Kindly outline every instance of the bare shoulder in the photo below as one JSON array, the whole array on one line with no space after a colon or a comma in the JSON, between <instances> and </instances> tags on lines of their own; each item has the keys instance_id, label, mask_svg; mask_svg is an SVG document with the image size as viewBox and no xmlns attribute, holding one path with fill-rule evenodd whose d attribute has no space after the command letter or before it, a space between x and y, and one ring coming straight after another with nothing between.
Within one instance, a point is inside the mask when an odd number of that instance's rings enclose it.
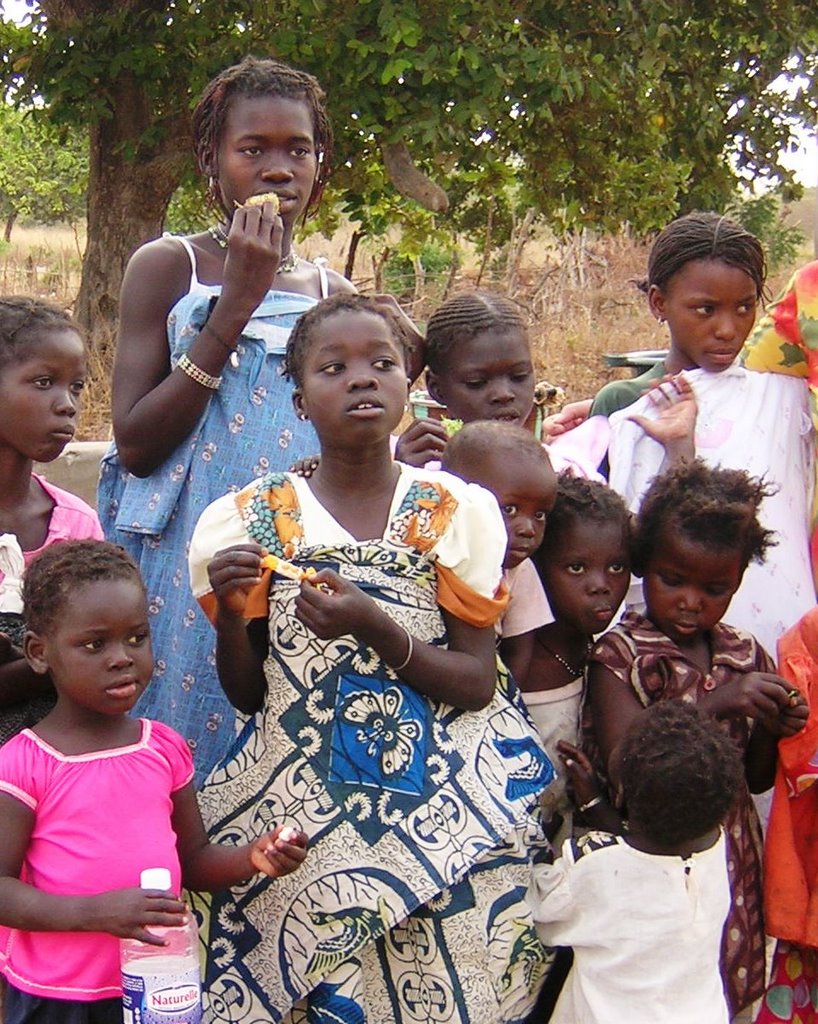
<instances>
[{"instance_id":1,"label":"bare shoulder","mask_svg":"<svg viewBox=\"0 0 818 1024\"><path fill-rule=\"evenodd\" d=\"M191 264L185 249L178 238L164 237L146 242L134 252L127 265L122 286L122 301L126 308L131 301L139 305L146 301L161 308L169 309L188 290L191 274Z\"/></svg>"},{"instance_id":2,"label":"bare shoulder","mask_svg":"<svg viewBox=\"0 0 818 1024\"><path fill-rule=\"evenodd\" d=\"M357 289L346 277L334 270L327 268L328 290L330 295L345 293L356 293Z\"/></svg>"}]
</instances>

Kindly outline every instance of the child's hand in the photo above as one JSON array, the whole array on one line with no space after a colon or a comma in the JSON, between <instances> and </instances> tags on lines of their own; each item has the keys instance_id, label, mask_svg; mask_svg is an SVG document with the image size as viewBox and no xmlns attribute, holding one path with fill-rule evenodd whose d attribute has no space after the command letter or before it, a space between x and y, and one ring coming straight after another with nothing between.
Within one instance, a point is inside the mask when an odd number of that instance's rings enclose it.
<instances>
[{"instance_id":1,"label":"child's hand","mask_svg":"<svg viewBox=\"0 0 818 1024\"><path fill-rule=\"evenodd\" d=\"M579 401L568 403L558 412L543 418L542 425L541 439L545 442L569 431L582 423L588 418L592 404L592 398Z\"/></svg>"},{"instance_id":2,"label":"child's hand","mask_svg":"<svg viewBox=\"0 0 818 1024\"><path fill-rule=\"evenodd\" d=\"M265 551L260 545L249 543L231 547L217 552L208 565L208 576L214 594L221 610L235 616L243 615L249 591L260 582L262 573L261 560Z\"/></svg>"},{"instance_id":3,"label":"child's hand","mask_svg":"<svg viewBox=\"0 0 818 1024\"><path fill-rule=\"evenodd\" d=\"M289 472L294 473L300 477L307 479L311 477L320 464L320 454L318 454L297 460L289 467Z\"/></svg>"},{"instance_id":4,"label":"child's hand","mask_svg":"<svg viewBox=\"0 0 818 1024\"><path fill-rule=\"evenodd\" d=\"M567 789L578 808L599 797L604 799L598 779L588 758L578 747L562 740L557 742L557 748L561 761L565 768L567 779Z\"/></svg>"},{"instance_id":5,"label":"child's hand","mask_svg":"<svg viewBox=\"0 0 818 1024\"><path fill-rule=\"evenodd\" d=\"M349 634L356 635L372 623L373 614L381 614L374 601L355 584L344 579L330 569L323 569L308 580L302 582L300 592L295 601L295 612L298 619L320 638L326 640Z\"/></svg>"},{"instance_id":6,"label":"child's hand","mask_svg":"<svg viewBox=\"0 0 818 1024\"><path fill-rule=\"evenodd\" d=\"M763 672L753 672L742 676L713 691L701 702L702 708L718 718L738 715L759 720L773 735L790 735L800 730L806 722L808 709L800 694L792 688L788 682L776 674Z\"/></svg>"},{"instance_id":7,"label":"child's hand","mask_svg":"<svg viewBox=\"0 0 818 1024\"><path fill-rule=\"evenodd\" d=\"M420 468L430 461L440 459L446 447L448 440L447 431L439 421L431 418L414 420L400 436L395 452L395 459L410 465Z\"/></svg>"},{"instance_id":8,"label":"child's hand","mask_svg":"<svg viewBox=\"0 0 818 1024\"><path fill-rule=\"evenodd\" d=\"M281 877L297 869L306 858L308 840L305 833L290 827L277 826L273 831L257 839L252 845L250 855L251 863L256 870L272 878Z\"/></svg>"},{"instance_id":9,"label":"child's hand","mask_svg":"<svg viewBox=\"0 0 818 1024\"><path fill-rule=\"evenodd\" d=\"M696 400L690 384L681 373L663 379L647 392L648 399L659 414L654 418L634 414L627 417L640 426L647 435L664 446L670 456L693 458L695 454L694 434L698 408Z\"/></svg>"},{"instance_id":10,"label":"child's hand","mask_svg":"<svg viewBox=\"0 0 818 1024\"><path fill-rule=\"evenodd\" d=\"M150 926L175 927L182 926L186 921L188 913L185 903L168 891L129 888L106 892L94 897L88 897L88 913L85 930L106 932L120 938L132 938L156 946L164 946L167 940L147 930Z\"/></svg>"}]
</instances>

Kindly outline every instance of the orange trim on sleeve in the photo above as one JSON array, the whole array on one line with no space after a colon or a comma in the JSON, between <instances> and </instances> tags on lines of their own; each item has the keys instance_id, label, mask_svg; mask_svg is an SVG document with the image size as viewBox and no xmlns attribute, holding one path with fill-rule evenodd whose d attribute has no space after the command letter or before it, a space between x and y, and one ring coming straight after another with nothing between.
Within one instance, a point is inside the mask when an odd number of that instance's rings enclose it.
<instances>
[{"instance_id":1,"label":"orange trim on sleeve","mask_svg":"<svg viewBox=\"0 0 818 1024\"><path fill-rule=\"evenodd\" d=\"M489 598L482 596L462 582L451 569L437 563L435 567L437 575L437 602L439 606L470 625L481 628L493 625L501 616L508 605L509 597L505 585L501 584L494 598Z\"/></svg>"},{"instance_id":2,"label":"orange trim on sleeve","mask_svg":"<svg viewBox=\"0 0 818 1024\"><path fill-rule=\"evenodd\" d=\"M259 618L267 618L269 613L269 593L272 574L271 569L263 569L260 581L248 593L243 617L247 620ZM215 623L217 612L217 601L211 590L197 598L200 606L211 623Z\"/></svg>"}]
</instances>

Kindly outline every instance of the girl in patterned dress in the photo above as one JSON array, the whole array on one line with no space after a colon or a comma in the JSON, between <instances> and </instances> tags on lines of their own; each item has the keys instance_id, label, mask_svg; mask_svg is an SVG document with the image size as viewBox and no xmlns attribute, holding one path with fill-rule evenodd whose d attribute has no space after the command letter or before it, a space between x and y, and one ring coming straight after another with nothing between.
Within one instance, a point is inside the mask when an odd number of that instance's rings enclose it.
<instances>
[{"instance_id":1,"label":"girl in patterned dress","mask_svg":"<svg viewBox=\"0 0 818 1024\"><path fill-rule=\"evenodd\" d=\"M778 737L797 733L806 722L807 706L796 690L774 673L774 663L752 636L721 621L751 559L761 559L773 536L759 524L758 510L768 488L742 471L710 468L700 461L683 462L655 479L646 493L636 524L633 558L634 572L642 577L646 614L627 611L619 625L600 639L591 653L588 678L590 715L586 724L586 747L601 774L606 774L618 745L630 723L646 707L662 700L679 699L692 702L722 723L743 752L747 785L725 822L732 903L724 935L722 976L733 1015L759 997L764 990L765 957L761 886L761 828L749 793L766 791L773 783ZM594 813L606 813L602 803L592 802L586 818L595 825Z\"/></svg>"},{"instance_id":2,"label":"girl in patterned dress","mask_svg":"<svg viewBox=\"0 0 818 1024\"><path fill-rule=\"evenodd\" d=\"M502 611L501 568L507 537L494 496L449 474L410 467L391 459L390 434L403 415L408 381L399 334L391 314L361 296L336 296L304 315L291 336L286 356L297 412L311 421L321 442L321 462L310 478L274 473L212 504L199 521L190 546L193 589L216 625L219 674L232 703L247 716L245 727L229 757L212 772L199 799L212 836L229 842L264 821L303 828L312 846L308 872L296 885L251 885L202 907L207 948L206 999L215 1016L240 1013L248 1020L438 1021L485 1024L525 1020L547 968L548 956L538 942L524 898L533 854L544 847L537 802L554 773L513 687L495 661L493 623Z\"/></svg>"}]
</instances>

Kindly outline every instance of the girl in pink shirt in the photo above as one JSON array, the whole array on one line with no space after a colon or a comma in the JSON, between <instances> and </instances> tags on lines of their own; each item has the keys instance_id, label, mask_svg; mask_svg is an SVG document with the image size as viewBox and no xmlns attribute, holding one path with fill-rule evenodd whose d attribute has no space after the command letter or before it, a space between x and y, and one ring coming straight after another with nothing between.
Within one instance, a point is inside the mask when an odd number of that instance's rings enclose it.
<instances>
[{"instance_id":1,"label":"girl in pink shirt","mask_svg":"<svg viewBox=\"0 0 818 1024\"><path fill-rule=\"evenodd\" d=\"M103 537L96 513L83 501L32 473L34 461L49 462L57 458L72 438L86 375L85 348L77 326L63 310L42 300L20 296L0 297L0 743L39 719L55 704L56 696L48 676L36 676L31 670L19 650L23 635L21 589L24 567L41 549L57 541L73 538Z\"/></svg>"},{"instance_id":2,"label":"girl in pink shirt","mask_svg":"<svg viewBox=\"0 0 818 1024\"><path fill-rule=\"evenodd\" d=\"M0 749L0 969L8 980L5 1024L52 1020L83 1024L120 1024L122 1017L118 938L131 937L157 946L165 943L149 927L180 925L188 912L178 895L182 886L207 891L228 888L260 872L274 878L296 869L305 856L306 837L296 830L279 828L243 845L209 845L192 786L193 764L186 742L167 725L128 715L150 680L153 667L145 592L137 567L121 548L101 541L70 541L49 547L30 564L23 587L26 623L25 656L35 674L51 674L58 696L56 706L38 724L13 738ZM160 866L171 870L172 891L141 890L138 885L142 869Z\"/></svg>"}]
</instances>

